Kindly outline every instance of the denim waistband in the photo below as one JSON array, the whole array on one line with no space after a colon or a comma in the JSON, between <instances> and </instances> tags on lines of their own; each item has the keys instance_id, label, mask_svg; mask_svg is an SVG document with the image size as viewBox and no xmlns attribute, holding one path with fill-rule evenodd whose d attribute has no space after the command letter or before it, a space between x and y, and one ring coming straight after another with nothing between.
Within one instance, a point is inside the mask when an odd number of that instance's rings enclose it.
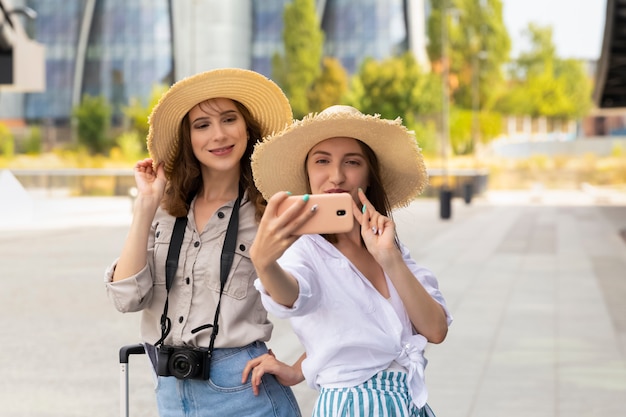
<instances>
[{"instance_id":1,"label":"denim waistband","mask_svg":"<svg viewBox=\"0 0 626 417\"><path fill-rule=\"evenodd\" d=\"M215 361L247 351L251 351L253 358L267 352L267 347L265 343L260 341L256 341L247 345L239 347L223 348L217 348L213 350L212 359Z\"/></svg>"}]
</instances>

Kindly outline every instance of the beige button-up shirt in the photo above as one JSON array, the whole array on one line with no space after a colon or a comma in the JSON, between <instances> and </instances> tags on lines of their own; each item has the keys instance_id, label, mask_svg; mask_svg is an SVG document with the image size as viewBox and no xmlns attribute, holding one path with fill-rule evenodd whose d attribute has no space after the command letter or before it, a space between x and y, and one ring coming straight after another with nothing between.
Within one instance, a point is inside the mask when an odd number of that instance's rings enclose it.
<instances>
[{"instance_id":1,"label":"beige button-up shirt","mask_svg":"<svg viewBox=\"0 0 626 417\"><path fill-rule=\"evenodd\" d=\"M234 200L217 210L202 231L197 231L193 212L194 200L188 215L188 220L180 253L178 268L169 293L168 317L171 321L171 330L165 341L167 345L208 347L212 327L193 334L192 330L202 325L213 324L220 288L220 257ZM259 292L253 287L256 274L248 252L257 231L254 206L245 195L240 207L239 218L239 228L234 260L222 296L219 320L219 331L215 343L216 348L244 346L255 341L268 341L273 327L261 302ZM161 336L160 320L166 297L165 263L175 220L175 218L162 209L158 209L151 227L148 246L148 261L144 268L135 275L123 280L111 282L117 260L104 272L108 296L120 312L142 311L141 333L144 341L153 345Z\"/></svg>"}]
</instances>

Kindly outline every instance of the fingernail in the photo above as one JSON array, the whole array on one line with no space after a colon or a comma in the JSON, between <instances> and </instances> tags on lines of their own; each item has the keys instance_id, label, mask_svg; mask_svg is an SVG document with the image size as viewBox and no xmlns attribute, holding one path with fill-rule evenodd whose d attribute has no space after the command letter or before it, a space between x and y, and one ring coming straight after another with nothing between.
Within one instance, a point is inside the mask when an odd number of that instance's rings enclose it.
<instances>
[{"instance_id":1,"label":"fingernail","mask_svg":"<svg viewBox=\"0 0 626 417\"><path fill-rule=\"evenodd\" d=\"M309 200L309 194L304 194L303 197L303 199L305 202Z\"/></svg>"},{"instance_id":2,"label":"fingernail","mask_svg":"<svg viewBox=\"0 0 626 417\"><path fill-rule=\"evenodd\" d=\"M314 204L311 208L311 211L314 212L318 209L318 204Z\"/></svg>"},{"instance_id":3,"label":"fingernail","mask_svg":"<svg viewBox=\"0 0 626 417\"><path fill-rule=\"evenodd\" d=\"M371 229L374 235L375 234L376 236L377 232L377 228L376 227L372 227L372 229Z\"/></svg>"},{"instance_id":4,"label":"fingernail","mask_svg":"<svg viewBox=\"0 0 626 417\"><path fill-rule=\"evenodd\" d=\"M291 195L293 194L289 191L286 191L285 193L290 196Z\"/></svg>"},{"instance_id":5,"label":"fingernail","mask_svg":"<svg viewBox=\"0 0 626 417\"><path fill-rule=\"evenodd\" d=\"M365 203L362 207L362 213L364 214L366 211L366 207Z\"/></svg>"}]
</instances>

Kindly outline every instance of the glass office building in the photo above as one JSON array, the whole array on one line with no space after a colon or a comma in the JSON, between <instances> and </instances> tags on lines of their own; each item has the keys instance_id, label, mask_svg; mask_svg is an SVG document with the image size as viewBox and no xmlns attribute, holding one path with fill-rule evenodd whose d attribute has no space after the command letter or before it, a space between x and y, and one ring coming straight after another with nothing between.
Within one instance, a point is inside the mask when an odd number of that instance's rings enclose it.
<instances>
[{"instance_id":1,"label":"glass office building","mask_svg":"<svg viewBox=\"0 0 626 417\"><path fill-rule=\"evenodd\" d=\"M25 4L37 11L38 17L29 24L29 30L34 38L46 46L46 92L27 94L25 101L24 117L31 120L51 120L62 123L67 122L75 105L79 103L82 95L103 96L112 104L114 120L120 118L122 108L133 98L144 99L148 97L153 86L158 83L171 83L172 60L171 37L168 0L65 0L61 1L39 0L28 0Z\"/></svg>"},{"instance_id":2,"label":"glass office building","mask_svg":"<svg viewBox=\"0 0 626 417\"><path fill-rule=\"evenodd\" d=\"M134 97L146 103L154 84L169 84L187 75L222 66L248 67L267 76L272 77L271 61L275 53L283 53L283 7L292 0L232 0L227 3L215 0L176 1L172 0L21 0L22 4L33 8L39 15L27 24L27 32L46 47L46 92L25 94L23 116L28 121L68 125L73 110L84 94L105 97L113 106L115 123L121 121L122 109ZM412 48L412 28L420 26L423 38L424 0L316 0L316 8L325 37L324 53L339 59L349 73L357 72L361 62L368 57L380 60ZM421 26L410 25L414 21L421 21Z\"/></svg>"},{"instance_id":3,"label":"glass office building","mask_svg":"<svg viewBox=\"0 0 626 417\"><path fill-rule=\"evenodd\" d=\"M423 21L425 14L424 0L317 0L316 5L318 16L325 35L324 54L339 59L346 70L351 74L357 71L360 64L367 56L379 60L384 59L412 48L422 48L426 45L412 46L409 31L413 28L420 28L418 39L424 39ZM283 8L291 0L256 0L254 3L252 63L255 70L267 75L271 75L271 58L275 52L283 53Z\"/></svg>"}]
</instances>

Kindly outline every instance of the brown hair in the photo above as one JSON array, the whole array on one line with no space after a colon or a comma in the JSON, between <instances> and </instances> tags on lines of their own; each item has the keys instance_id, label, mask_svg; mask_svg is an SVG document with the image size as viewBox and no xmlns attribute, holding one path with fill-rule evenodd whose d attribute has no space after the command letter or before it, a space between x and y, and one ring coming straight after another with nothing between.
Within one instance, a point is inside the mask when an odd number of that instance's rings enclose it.
<instances>
[{"instance_id":1,"label":"brown hair","mask_svg":"<svg viewBox=\"0 0 626 417\"><path fill-rule=\"evenodd\" d=\"M162 203L164 209L173 216L177 217L186 216L192 200L203 185L199 160L194 155L191 143L189 112L184 117L179 128L179 142L173 166L177 168L165 173L169 179ZM246 149L240 161L240 184L245 191L247 191L249 200L255 205L255 217L259 221L266 206L266 202L254 184L251 166L251 157L255 144L262 139L260 123L254 119L248 109L238 101L232 100L242 115L244 119L249 136ZM208 100L200 104L208 104Z\"/></svg>"}]
</instances>

